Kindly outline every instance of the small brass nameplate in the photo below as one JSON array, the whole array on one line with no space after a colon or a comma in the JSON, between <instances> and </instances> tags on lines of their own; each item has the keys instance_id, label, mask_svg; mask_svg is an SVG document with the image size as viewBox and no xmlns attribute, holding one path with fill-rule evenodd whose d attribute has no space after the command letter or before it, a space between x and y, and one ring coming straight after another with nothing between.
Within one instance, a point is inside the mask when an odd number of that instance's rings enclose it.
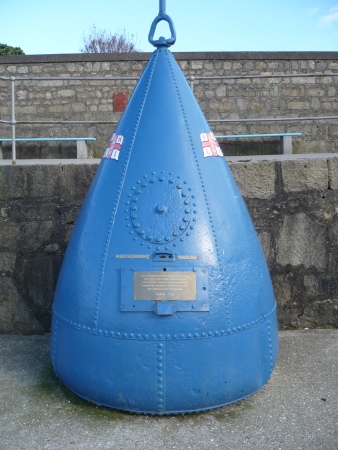
<instances>
[{"instance_id":1,"label":"small brass nameplate","mask_svg":"<svg viewBox=\"0 0 338 450\"><path fill-rule=\"evenodd\" d=\"M134 272L134 300L152 300L165 301L188 300L196 300L196 272L162 271L157 272Z\"/></svg>"}]
</instances>

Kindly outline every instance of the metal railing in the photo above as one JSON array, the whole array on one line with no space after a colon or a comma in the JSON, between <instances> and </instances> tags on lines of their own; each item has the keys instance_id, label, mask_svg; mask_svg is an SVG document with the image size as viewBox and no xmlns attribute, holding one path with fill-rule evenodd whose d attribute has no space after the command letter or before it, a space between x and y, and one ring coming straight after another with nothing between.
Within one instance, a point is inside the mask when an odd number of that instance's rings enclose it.
<instances>
[{"instance_id":1,"label":"metal railing","mask_svg":"<svg viewBox=\"0 0 338 450\"><path fill-rule=\"evenodd\" d=\"M12 126L11 127L12 159L12 164L16 165L16 126L22 124L62 124L66 125L83 124L117 124L118 120L111 120L107 121L99 120L23 120L16 120L15 95L15 83L19 81L113 81L138 81L139 77L81 77L77 76L73 77L12 77L0 77L0 80L6 81L10 81L11 91L11 120L6 120L0 119L0 123ZM206 80L223 80L258 79L280 78L323 77L338 77L338 73L303 73L299 74L290 73L286 74L265 74L243 75L213 76L202 76L188 75L186 78L190 85L192 91L194 91L195 82ZM330 120L337 120L338 116L332 116L287 117L264 118L244 119L208 119L208 123L240 123L281 122L311 121Z\"/></svg>"}]
</instances>

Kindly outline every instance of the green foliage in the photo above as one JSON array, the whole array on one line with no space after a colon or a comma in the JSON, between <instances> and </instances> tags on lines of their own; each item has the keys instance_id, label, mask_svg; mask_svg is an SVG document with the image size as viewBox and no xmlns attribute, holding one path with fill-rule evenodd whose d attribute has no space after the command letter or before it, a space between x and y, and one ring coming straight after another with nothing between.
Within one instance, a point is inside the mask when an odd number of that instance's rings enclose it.
<instances>
[{"instance_id":1,"label":"green foliage","mask_svg":"<svg viewBox=\"0 0 338 450\"><path fill-rule=\"evenodd\" d=\"M83 48L79 49L83 53L122 53L137 52L139 51L136 47L137 44L134 41L134 35L129 35L125 30L121 31L118 31L113 34L104 29L102 30L97 30L95 24L90 30L88 36L83 35Z\"/></svg>"},{"instance_id":2,"label":"green foliage","mask_svg":"<svg viewBox=\"0 0 338 450\"><path fill-rule=\"evenodd\" d=\"M13 47L5 44L1 44L0 42L0 55L23 55L25 54L21 48L19 47Z\"/></svg>"}]
</instances>

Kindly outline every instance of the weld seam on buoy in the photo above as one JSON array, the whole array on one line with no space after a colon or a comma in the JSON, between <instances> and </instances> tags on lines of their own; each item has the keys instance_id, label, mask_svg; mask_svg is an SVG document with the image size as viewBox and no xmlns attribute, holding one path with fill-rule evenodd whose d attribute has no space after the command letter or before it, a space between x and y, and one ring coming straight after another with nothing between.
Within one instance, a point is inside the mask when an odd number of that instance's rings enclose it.
<instances>
[{"instance_id":1,"label":"weld seam on buoy","mask_svg":"<svg viewBox=\"0 0 338 450\"><path fill-rule=\"evenodd\" d=\"M157 347L157 362L156 366L157 378L157 406L159 414L165 411L165 397L164 386L166 385L165 380L165 342L160 342Z\"/></svg>"},{"instance_id":2,"label":"weld seam on buoy","mask_svg":"<svg viewBox=\"0 0 338 450\"><path fill-rule=\"evenodd\" d=\"M151 334L143 334L135 332L123 333L109 329L99 329L67 319L53 309L53 313L58 319L56 331L58 333L59 323L61 322L72 328L85 333L97 336L105 336L111 338L129 340L154 341L171 341L194 340L215 338L219 338L232 335L249 330L255 327L258 323L266 321L275 311L277 305L274 305L273 309L267 313L262 315L255 320L235 326L231 328L197 333L193 331L179 334L176 333L172 334L164 333L159 335ZM272 347L271 334L271 329L268 327L270 334L270 344ZM270 361L271 363L272 353L270 353Z\"/></svg>"},{"instance_id":3,"label":"weld seam on buoy","mask_svg":"<svg viewBox=\"0 0 338 450\"><path fill-rule=\"evenodd\" d=\"M106 264L109 245L115 221L117 211L121 196L123 186L129 163L137 132L148 93L155 66L158 56L158 52L155 51L153 55L153 61L150 67L150 71L146 87L133 131L131 141L128 150L125 164L121 176L121 180L116 194L116 198L110 219L103 255L101 262L101 266L98 283L98 287L94 312L94 324L97 330L99 315L99 308L101 297L103 281Z\"/></svg>"},{"instance_id":4,"label":"weld seam on buoy","mask_svg":"<svg viewBox=\"0 0 338 450\"><path fill-rule=\"evenodd\" d=\"M222 264L220 256L220 251L214 226L212 219L210 208L208 207L209 203L201 171L196 152L195 146L194 146L191 133L183 105L179 92L177 83L171 62L169 56L169 50L165 48L168 62L176 89L178 96L187 131L190 141L193 152L195 162L198 172L205 201L205 204L207 208L208 216L212 231L213 238L215 243L218 265L221 269L220 268L220 272L224 293L226 290L226 285L225 280L224 273L222 269ZM227 326L230 327L231 325L230 315L228 303L225 301L226 316L227 322Z\"/></svg>"},{"instance_id":5,"label":"weld seam on buoy","mask_svg":"<svg viewBox=\"0 0 338 450\"><path fill-rule=\"evenodd\" d=\"M56 375L58 376L58 373L56 365L57 347L58 334L59 330L59 326L60 320L58 319L56 319L54 325L54 331L52 340L51 345L51 359L52 365Z\"/></svg>"}]
</instances>

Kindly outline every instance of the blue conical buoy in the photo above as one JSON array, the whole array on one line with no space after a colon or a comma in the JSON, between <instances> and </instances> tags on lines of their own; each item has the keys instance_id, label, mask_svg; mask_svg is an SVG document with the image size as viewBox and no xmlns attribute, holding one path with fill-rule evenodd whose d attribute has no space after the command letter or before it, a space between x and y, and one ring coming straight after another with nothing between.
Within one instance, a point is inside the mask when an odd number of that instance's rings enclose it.
<instances>
[{"instance_id":1,"label":"blue conical buoy","mask_svg":"<svg viewBox=\"0 0 338 450\"><path fill-rule=\"evenodd\" d=\"M210 409L240 400L258 391L268 380L276 363L278 342L275 299L265 259L256 233L242 198L213 134L168 46L175 41L175 30L160 1L160 20L170 21L171 39L153 40L154 28L159 20L155 18L149 38L156 48L110 141L76 222L61 269L54 300L51 346L51 359L55 372L70 389L81 397L100 405L141 413L160 414L184 413Z\"/></svg>"}]
</instances>

